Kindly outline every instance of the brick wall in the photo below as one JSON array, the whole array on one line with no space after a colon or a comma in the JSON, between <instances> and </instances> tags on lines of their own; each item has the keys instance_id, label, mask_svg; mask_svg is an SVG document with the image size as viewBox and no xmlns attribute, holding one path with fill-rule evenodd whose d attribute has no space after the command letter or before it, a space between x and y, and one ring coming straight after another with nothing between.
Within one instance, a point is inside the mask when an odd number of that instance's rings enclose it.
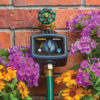
<instances>
[{"instance_id":1,"label":"brick wall","mask_svg":"<svg viewBox=\"0 0 100 100\"><path fill-rule=\"evenodd\" d=\"M66 20L69 20L78 14L78 11L81 10L84 12L88 12L92 10L90 9L94 9L98 10L100 5L100 1L98 0L0 0L0 44L2 44L2 47L7 48L8 48L15 45L17 46L21 46L30 45L30 36L36 34L40 33L39 27L39 23L37 19L38 13L39 10L45 8L52 8L56 14L56 24L57 22L56 32L59 34L66 35L68 39L68 50L70 50L71 44L77 40L75 39L79 36L76 33L72 34L73 33L68 34L65 25ZM33 96L34 100L46 100L46 78L44 74L43 73L43 67L41 70L41 77L39 81L39 86L32 89L31 90L32 98ZM68 58L68 60L66 65L61 67L61 66L57 68L54 69L55 77L65 71L70 67L71 67L76 64L79 64L82 60L82 58L80 54L75 54L77 55L71 56L69 53ZM64 84L57 85L55 82L54 85L55 100L64 100L61 98L57 98L57 94L61 88L62 89L64 86Z\"/></svg>"}]
</instances>

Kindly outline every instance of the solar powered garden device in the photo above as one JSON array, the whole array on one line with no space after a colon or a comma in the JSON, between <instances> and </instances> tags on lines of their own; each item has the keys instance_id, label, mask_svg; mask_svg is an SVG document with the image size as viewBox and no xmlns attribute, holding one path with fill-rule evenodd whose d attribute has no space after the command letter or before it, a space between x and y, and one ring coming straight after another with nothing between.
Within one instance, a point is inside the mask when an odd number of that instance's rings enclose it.
<instances>
[{"instance_id":1,"label":"solar powered garden device","mask_svg":"<svg viewBox=\"0 0 100 100\"><path fill-rule=\"evenodd\" d=\"M56 14L50 9L45 9L41 10L38 14L38 19L40 22L40 29L42 30L41 34L37 35L35 35L31 36L31 52L32 56L41 66L41 67L45 65L47 65L47 70L48 68L47 73L47 100L54 100L53 97L53 67L55 67L62 66L66 64L67 54L67 40L66 36L62 35L60 35L56 34L55 29L56 24L55 23L55 16Z\"/></svg>"}]
</instances>

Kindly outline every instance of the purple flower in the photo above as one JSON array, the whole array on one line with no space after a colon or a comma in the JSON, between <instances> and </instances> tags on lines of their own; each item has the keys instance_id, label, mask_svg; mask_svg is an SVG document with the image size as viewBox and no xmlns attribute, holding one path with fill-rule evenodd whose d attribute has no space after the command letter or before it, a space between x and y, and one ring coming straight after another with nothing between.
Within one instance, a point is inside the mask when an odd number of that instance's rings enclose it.
<instances>
[{"instance_id":1,"label":"purple flower","mask_svg":"<svg viewBox=\"0 0 100 100\"><path fill-rule=\"evenodd\" d=\"M81 37L80 42L81 43L89 43L91 39L89 38L91 37L83 37L85 36Z\"/></svg>"},{"instance_id":2,"label":"purple flower","mask_svg":"<svg viewBox=\"0 0 100 100\"><path fill-rule=\"evenodd\" d=\"M100 62L99 62L95 65L99 67L97 68L100 68Z\"/></svg>"},{"instance_id":3,"label":"purple flower","mask_svg":"<svg viewBox=\"0 0 100 100\"><path fill-rule=\"evenodd\" d=\"M98 30L97 36L100 38L100 27Z\"/></svg>"},{"instance_id":4,"label":"purple flower","mask_svg":"<svg viewBox=\"0 0 100 100\"><path fill-rule=\"evenodd\" d=\"M81 47L80 52L83 53L90 54L91 52L91 48L89 44L85 43L81 43Z\"/></svg>"},{"instance_id":5,"label":"purple flower","mask_svg":"<svg viewBox=\"0 0 100 100\"><path fill-rule=\"evenodd\" d=\"M8 66L12 67L12 68L17 70L17 77L18 81L24 81L28 84L27 85L31 87L36 86L38 85L39 75L39 65L36 63L35 62L33 58L31 56L30 52L30 48L28 47L14 47L12 48L11 48L7 51L9 51L8 61L9 60L7 64L6 63L6 67L10 67Z\"/></svg>"},{"instance_id":6,"label":"purple flower","mask_svg":"<svg viewBox=\"0 0 100 100\"><path fill-rule=\"evenodd\" d=\"M82 32L81 35L82 36L86 37L90 37L90 35L91 29L88 27L84 27Z\"/></svg>"},{"instance_id":7,"label":"purple flower","mask_svg":"<svg viewBox=\"0 0 100 100\"><path fill-rule=\"evenodd\" d=\"M78 40L76 43L72 45L70 52L70 54L74 55L73 54L78 50L77 44L78 46Z\"/></svg>"},{"instance_id":8,"label":"purple flower","mask_svg":"<svg viewBox=\"0 0 100 100\"><path fill-rule=\"evenodd\" d=\"M83 62L82 60L81 67L83 69L84 69L88 68L89 64L88 65L88 60L84 60Z\"/></svg>"},{"instance_id":9,"label":"purple flower","mask_svg":"<svg viewBox=\"0 0 100 100\"><path fill-rule=\"evenodd\" d=\"M96 76L99 77L100 77L100 69L98 69L95 73Z\"/></svg>"},{"instance_id":10,"label":"purple flower","mask_svg":"<svg viewBox=\"0 0 100 100\"><path fill-rule=\"evenodd\" d=\"M81 85L84 86L90 86L91 84L91 82L89 80L89 73L87 73L79 72L76 77L76 82Z\"/></svg>"},{"instance_id":11,"label":"purple flower","mask_svg":"<svg viewBox=\"0 0 100 100\"><path fill-rule=\"evenodd\" d=\"M90 71L95 72L98 70L97 66L95 65L91 65Z\"/></svg>"},{"instance_id":12,"label":"purple flower","mask_svg":"<svg viewBox=\"0 0 100 100\"><path fill-rule=\"evenodd\" d=\"M66 22L66 27L69 28L69 22Z\"/></svg>"},{"instance_id":13,"label":"purple flower","mask_svg":"<svg viewBox=\"0 0 100 100\"><path fill-rule=\"evenodd\" d=\"M90 54L92 50L90 49L92 48L86 48L88 49L83 49L79 52L83 53Z\"/></svg>"},{"instance_id":14,"label":"purple flower","mask_svg":"<svg viewBox=\"0 0 100 100\"><path fill-rule=\"evenodd\" d=\"M90 58L94 61L99 61L99 58Z\"/></svg>"},{"instance_id":15,"label":"purple flower","mask_svg":"<svg viewBox=\"0 0 100 100\"><path fill-rule=\"evenodd\" d=\"M88 37L83 37L79 40L81 41L76 41L72 46L70 52L72 55L77 51L80 51L82 53L90 54L92 50L91 51L91 47L89 43L90 42L90 38Z\"/></svg>"},{"instance_id":16,"label":"purple flower","mask_svg":"<svg viewBox=\"0 0 100 100\"><path fill-rule=\"evenodd\" d=\"M91 43L91 47L94 48L96 48L96 42L93 40Z\"/></svg>"},{"instance_id":17,"label":"purple flower","mask_svg":"<svg viewBox=\"0 0 100 100\"><path fill-rule=\"evenodd\" d=\"M86 19L88 20L83 20L82 23L84 26L87 25L88 25L90 19Z\"/></svg>"},{"instance_id":18,"label":"purple flower","mask_svg":"<svg viewBox=\"0 0 100 100\"><path fill-rule=\"evenodd\" d=\"M0 57L0 62L1 64L5 64L4 58L5 59L4 57Z\"/></svg>"}]
</instances>

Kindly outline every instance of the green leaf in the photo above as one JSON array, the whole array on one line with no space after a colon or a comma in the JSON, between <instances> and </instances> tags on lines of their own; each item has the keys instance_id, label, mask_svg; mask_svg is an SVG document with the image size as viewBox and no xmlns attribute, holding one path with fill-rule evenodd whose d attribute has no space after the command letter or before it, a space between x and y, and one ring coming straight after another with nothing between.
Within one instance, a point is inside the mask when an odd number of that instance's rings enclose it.
<instances>
[{"instance_id":1,"label":"green leaf","mask_svg":"<svg viewBox=\"0 0 100 100\"><path fill-rule=\"evenodd\" d=\"M17 78L14 78L12 82L13 85L15 86L17 83Z\"/></svg>"},{"instance_id":2,"label":"green leaf","mask_svg":"<svg viewBox=\"0 0 100 100\"><path fill-rule=\"evenodd\" d=\"M58 95L58 97L62 97L62 94L64 90L68 89L69 88L64 88L63 91L62 89Z\"/></svg>"},{"instance_id":3,"label":"green leaf","mask_svg":"<svg viewBox=\"0 0 100 100\"><path fill-rule=\"evenodd\" d=\"M11 93L9 94L10 100L18 100L18 98Z\"/></svg>"},{"instance_id":4,"label":"green leaf","mask_svg":"<svg viewBox=\"0 0 100 100\"><path fill-rule=\"evenodd\" d=\"M100 100L100 96L99 94L99 99L97 100Z\"/></svg>"},{"instance_id":5,"label":"green leaf","mask_svg":"<svg viewBox=\"0 0 100 100\"><path fill-rule=\"evenodd\" d=\"M100 95L100 92L97 92L96 95Z\"/></svg>"},{"instance_id":6,"label":"green leaf","mask_svg":"<svg viewBox=\"0 0 100 100\"><path fill-rule=\"evenodd\" d=\"M3 100L9 100L9 95L8 94L3 96Z\"/></svg>"},{"instance_id":7,"label":"green leaf","mask_svg":"<svg viewBox=\"0 0 100 100\"><path fill-rule=\"evenodd\" d=\"M81 67L79 63L78 65L76 65L69 69L72 70L77 69Z\"/></svg>"},{"instance_id":8,"label":"green leaf","mask_svg":"<svg viewBox=\"0 0 100 100\"><path fill-rule=\"evenodd\" d=\"M92 86L91 88L91 92L94 96L97 92ZM90 88L89 87L89 89L90 89Z\"/></svg>"},{"instance_id":9,"label":"green leaf","mask_svg":"<svg viewBox=\"0 0 100 100\"><path fill-rule=\"evenodd\" d=\"M95 90L100 91L100 87L94 87Z\"/></svg>"},{"instance_id":10,"label":"green leaf","mask_svg":"<svg viewBox=\"0 0 100 100\"><path fill-rule=\"evenodd\" d=\"M2 92L1 94L0 92L0 96L3 96Z\"/></svg>"},{"instance_id":11,"label":"green leaf","mask_svg":"<svg viewBox=\"0 0 100 100\"><path fill-rule=\"evenodd\" d=\"M1 48L0 51L0 57L8 57L9 53L7 52L8 51L3 48Z\"/></svg>"},{"instance_id":12,"label":"green leaf","mask_svg":"<svg viewBox=\"0 0 100 100\"><path fill-rule=\"evenodd\" d=\"M8 58L7 56L4 60L6 64L8 62Z\"/></svg>"},{"instance_id":13,"label":"green leaf","mask_svg":"<svg viewBox=\"0 0 100 100\"><path fill-rule=\"evenodd\" d=\"M13 90L17 83L17 78L14 78L12 81L12 83L7 83L8 86Z\"/></svg>"},{"instance_id":14,"label":"green leaf","mask_svg":"<svg viewBox=\"0 0 100 100\"><path fill-rule=\"evenodd\" d=\"M80 99L83 100L94 100L94 98L90 96L86 96L88 95L84 96L84 97Z\"/></svg>"},{"instance_id":15,"label":"green leaf","mask_svg":"<svg viewBox=\"0 0 100 100\"><path fill-rule=\"evenodd\" d=\"M32 98L30 97L28 97L23 100L32 100Z\"/></svg>"},{"instance_id":16,"label":"green leaf","mask_svg":"<svg viewBox=\"0 0 100 100\"><path fill-rule=\"evenodd\" d=\"M100 84L100 78L99 76L94 86L96 86Z\"/></svg>"}]
</instances>

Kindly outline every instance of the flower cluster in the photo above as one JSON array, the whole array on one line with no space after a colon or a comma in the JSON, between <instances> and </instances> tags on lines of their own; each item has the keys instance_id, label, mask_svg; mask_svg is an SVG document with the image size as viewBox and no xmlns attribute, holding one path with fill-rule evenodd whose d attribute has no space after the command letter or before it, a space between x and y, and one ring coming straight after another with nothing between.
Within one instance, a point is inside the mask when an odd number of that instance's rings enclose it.
<instances>
[{"instance_id":1,"label":"flower cluster","mask_svg":"<svg viewBox=\"0 0 100 100\"><path fill-rule=\"evenodd\" d=\"M30 87L36 86L38 85L39 73L39 65L36 63L35 62L31 56L30 52L30 48L28 47L13 47L14 48L10 48L8 51L9 53L8 60L8 64L7 62L6 67L11 66L12 68L17 70L17 77L18 81L23 81L23 80L27 82Z\"/></svg>"},{"instance_id":2,"label":"flower cluster","mask_svg":"<svg viewBox=\"0 0 100 100\"><path fill-rule=\"evenodd\" d=\"M77 41L73 44L72 45L70 52L71 54L75 54L76 51L80 51L80 53L83 53L90 54L93 48L96 48L96 44L97 45L95 41L90 39L90 37L80 37L82 38L78 41Z\"/></svg>"},{"instance_id":3,"label":"flower cluster","mask_svg":"<svg viewBox=\"0 0 100 100\"><path fill-rule=\"evenodd\" d=\"M70 52L73 56L77 52L82 54L84 59L81 63L82 64L76 65L73 67L67 72L61 75L63 76L56 78L56 82L58 83L62 82L66 84L66 89L65 89L60 92L62 94L59 96L63 96L65 100L99 100L100 98L99 94L100 92L100 11L92 11L89 13L82 14L82 12L79 12L79 16L77 16L69 22L66 22L66 26L68 30L68 31L75 32L80 35L80 39L79 37L76 42L73 44L72 45ZM73 86L74 88L74 89L72 88ZM78 91L79 91L81 92L77 92ZM76 87L78 88L75 88ZM80 94L81 93L81 96Z\"/></svg>"},{"instance_id":4,"label":"flower cluster","mask_svg":"<svg viewBox=\"0 0 100 100\"><path fill-rule=\"evenodd\" d=\"M29 95L28 87L38 86L36 85L38 85L39 73L39 66L37 62L36 64L34 60L31 56L30 49L29 47L18 47L17 46L7 49L0 48L0 100L32 100L32 99ZM9 99L6 99L7 98Z\"/></svg>"},{"instance_id":5,"label":"flower cluster","mask_svg":"<svg viewBox=\"0 0 100 100\"><path fill-rule=\"evenodd\" d=\"M9 99L6 99L6 100L10 99L10 100L14 100L16 97L16 100L18 100L17 97L18 95L20 99L21 97L22 99L21 100L25 98L27 100L28 95L29 97L28 93L29 93L28 89L25 85L24 82L20 81L19 82L17 85L16 71L17 70L15 70L10 67L6 68L5 66L1 65L0 66L0 98L1 100L5 100L5 98L7 97ZM21 84L22 83L24 84ZM22 96L19 96L20 95Z\"/></svg>"},{"instance_id":6,"label":"flower cluster","mask_svg":"<svg viewBox=\"0 0 100 100\"><path fill-rule=\"evenodd\" d=\"M65 100L80 100L82 97L82 100L85 100L87 96L89 99L90 100L91 100L90 97L91 95L92 97L91 89L87 90L87 88L82 86L86 85L90 85L90 81L89 83L88 80L87 73L84 73L82 76L82 73L78 73L78 71L76 70L68 70L68 71L63 73L61 76L62 77L57 77L55 80L57 84L58 82L58 84L62 82L67 85L65 86L68 88L63 89L62 92L60 92L59 96L63 96ZM77 78L78 78L77 74L81 74L79 75L81 79L81 80L80 83L81 83L81 81L84 81L83 83L85 84L79 84L78 85ZM97 100L99 97L100 96L94 95L93 94L94 99ZM84 79L86 80L83 80Z\"/></svg>"}]
</instances>

